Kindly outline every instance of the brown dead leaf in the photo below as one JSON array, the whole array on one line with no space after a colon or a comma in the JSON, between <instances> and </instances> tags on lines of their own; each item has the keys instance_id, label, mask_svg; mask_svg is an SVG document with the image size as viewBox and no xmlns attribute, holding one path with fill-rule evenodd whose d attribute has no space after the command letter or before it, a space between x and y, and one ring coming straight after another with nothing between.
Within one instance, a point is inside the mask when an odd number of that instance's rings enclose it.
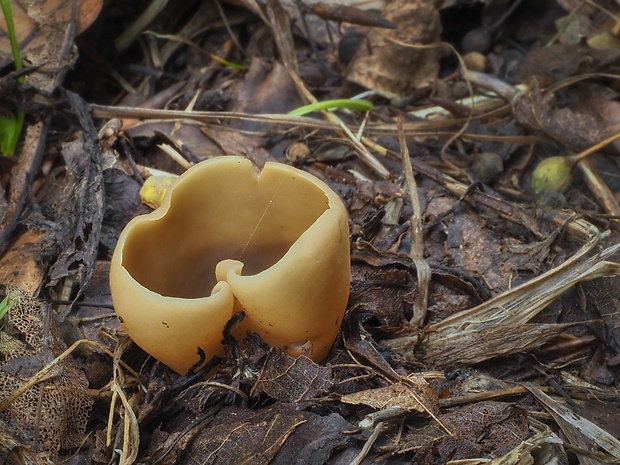
<instances>
[{"instance_id":1,"label":"brown dead leaf","mask_svg":"<svg viewBox=\"0 0 620 465\"><path fill-rule=\"evenodd\" d=\"M298 402L314 398L318 395L327 392L333 385L331 369L327 367L322 367L304 355L297 358L291 357L279 349L272 349L269 353L263 369L252 390L252 395L263 393L278 400L285 402Z\"/></svg>"},{"instance_id":2,"label":"brown dead leaf","mask_svg":"<svg viewBox=\"0 0 620 465\"><path fill-rule=\"evenodd\" d=\"M287 440L271 465L289 465L295 463L306 464L317 463L326 463L344 449L353 449L355 456L359 450L354 444L361 439L364 439L363 433L352 433L357 429L336 413L323 416L303 411L305 422L299 425L294 432ZM352 463L349 461L344 461L340 463Z\"/></svg>"},{"instance_id":3,"label":"brown dead leaf","mask_svg":"<svg viewBox=\"0 0 620 465\"><path fill-rule=\"evenodd\" d=\"M446 216L450 219L450 226L444 230L440 228L434 228L425 240L427 248L433 247L433 261L440 263L447 262L452 263L452 267L461 270L472 276L483 276L489 288L494 290L508 287L510 277L514 271L514 266L501 257L505 239L488 228L486 219L480 215L472 215L470 211L463 209L458 209ZM449 196L437 195L429 201L425 214L428 222L436 221L437 218L441 218L454 207L454 201Z\"/></svg>"},{"instance_id":4,"label":"brown dead leaf","mask_svg":"<svg viewBox=\"0 0 620 465\"><path fill-rule=\"evenodd\" d=\"M254 414L249 410L228 413L229 420L209 430L209 434L197 438L188 451L192 459L186 463L207 463L207 458L211 458L213 464L228 464L232 463L247 464L255 464L270 463L283 444L298 426L304 422L303 416L298 413L279 414L274 408Z\"/></svg>"},{"instance_id":5,"label":"brown dead leaf","mask_svg":"<svg viewBox=\"0 0 620 465\"><path fill-rule=\"evenodd\" d=\"M429 412L435 414L438 410L438 400L433 390L423 378L419 377L411 377L404 381L398 382L385 387L360 391L342 396L340 400L345 403L356 405L363 404L374 408L378 410L382 410L394 407L398 407L410 412L428 413Z\"/></svg>"},{"instance_id":6,"label":"brown dead leaf","mask_svg":"<svg viewBox=\"0 0 620 465\"><path fill-rule=\"evenodd\" d=\"M421 0L395 0L387 5L383 16L398 26L395 30L371 29L365 42L361 44L350 64L346 74L346 78L368 88L398 95L407 95L417 88L435 81L439 68L440 48L415 49L396 44L389 39L393 39L409 44L428 44L440 41L441 27L438 12L432 2Z\"/></svg>"},{"instance_id":7,"label":"brown dead leaf","mask_svg":"<svg viewBox=\"0 0 620 465\"><path fill-rule=\"evenodd\" d=\"M463 438L454 438L449 436L445 436L435 441L429 441L416 451L413 463L429 464L444 464L453 461L458 463L462 461L464 462L473 457L479 457L483 456L484 450L480 445ZM473 462L478 464L479 462Z\"/></svg>"},{"instance_id":8,"label":"brown dead leaf","mask_svg":"<svg viewBox=\"0 0 620 465\"><path fill-rule=\"evenodd\" d=\"M46 46L49 39L42 25L51 25L65 29L69 26L73 14L72 10L73 0L49 0L41 1L11 0L14 23L17 37L22 53L31 51ZM100 12L103 4L103 0L77 0L77 11L75 15L77 31L78 34L83 31L96 19ZM4 59L12 59L11 50L4 15L0 15L0 56Z\"/></svg>"},{"instance_id":9,"label":"brown dead leaf","mask_svg":"<svg viewBox=\"0 0 620 465\"><path fill-rule=\"evenodd\" d=\"M541 91L539 87L534 87L527 95L523 95L514 102L513 109L514 116L519 122L536 130L542 130L554 139L575 151L582 151L602 141L607 138L607 130L598 118L590 114L568 108L562 108L556 103L554 94Z\"/></svg>"},{"instance_id":10,"label":"brown dead leaf","mask_svg":"<svg viewBox=\"0 0 620 465\"><path fill-rule=\"evenodd\" d=\"M390 254L375 255L354 251L352 271L352 290L349 305L358 308L361 313L371 315L379 321L383 327L397 327L402 323L405 313L410 311L413 293L412 289L414 280L411 269L405 270L390 263L385 263L390 258ZM364 259L374 260L375 263L360 262ZM381 258L385 259L383 263L376 263ZM412 268L410 261L407 265Z\"/></svg>"},{"instance_id":11,"label":"brown dead leaf","mask_svg":"<svg viewBox=\"0 0 620 465\"><path fill-rule=\"evenodd\" d=\"M26 445L47 453L54 458L61 448L75 447L81 444L93 402L88 393L88 381L72 357L63 358L38 384L29 388L3 408L2 417L3 423L12 427L16 439ZM39 302L26 291L9 286L9 308L4 328L0 335L3 344L0 359L0 398L7 399L45 366L61 354L66 349L54 320L45 325L44 319L50 319L51 308Z\"/></svg>"},{"instance_id":12,"label":"brown dead leaf","mask_svg":"<svg viewBox=\"0 0 620 465\"><path fill-rule=\"evenodd\" d=\"M45 465L49 465L49 460L40 456L33 448L25 446L13 437L13 433L9 427L3 424L0 424L0 446L2 449L2 453L3 463L10 464L14 464Z\"/></svg>"},{"instance_id":13,"label":"brown dead leaf","mask_svg":"<svg viewBox=\"0 0 620 465\"><path fill-rule=\"evenodd\" d=\"M529 434L526 414L524 410L507 403L487 401L469 405L439 416L440 421L453 432L453 436L447 435L425 444L416 454L414 463L445 463L449 461L474 457L500 457L519 445Z\"/></svg>"},{"instance_id":14,"label":"brown dead leaf","mask_svg":"<svg viewBox=\"0 0 620 465\"><path fill-rule=\"evenodd\" d=\"M528 431L525 411L509 403L493 401L485 401L468 405L439 416L443 423L450 428L452 432L459 436L475 442L485 430L488 433L492 426L504 423L509 419L518 419L519 431L504 431L501 443L509 449L515 446L521 441L516 438L527 436ZM511 445L505 442L511 435L517 441Z\"/></svg>"},{"instance_id":15,"label":"brown dead leaf","mask_svg":"<svg viewBox=\"0 0 620 465\"><path fill-rule=\"evenodd\" d=\"M140 187L139 183L119 169L110 168L103 171L104 191L106 193L105 202L105 213L102 221L102 225L100 243L108 248L108 250L114 250L119 234L131 218L138 207L140 201L139 193Z\"/></svg>"},{"instance_id":16,"label":"brown dead leaf","mask_svg":"<svg viewBox=\"0 0 620 465\"><path fill-rule=\"evenodd\" d=\"M610 338L614 340L617 345L620 346L620 278L616 277L604 281L600 280L587 282L583 283L583 289L589 301L593 304L588 306L593 313L592 318L600 318L605 326Z\"/></svg>"},{"instance_id":17,"label":"brown dead leaf","mask_svg":"<svg viewBox=\"0 0 620 465\"><path fill-rule=\"evenodd\" d=\"M221 127L215 127L203 126L201 131L211 143L215 143L223 154L230 155L240 155L252 160L256 167L262 168L267 161L273 161L273 157L263 148L261 144L249 138L235 130Z\"/></svg>"},{"instance_id":18,"label":"brown dead leaf","mask_svg":"<svg viewBox=\"0 0 620 465\"><path fill-rule=\"evenodd\" d=\"M535 80L543 88L562 80L580 74L594 72L613 72L620 63L620 50L616 49L602 50L596 50L584 45L569 45L559 44L546 47L536 47L529 52L525 60L519 67L517 74L518 79L523 82L528 83Z\"/></svg>"},{"instance_id":19,"label":"brown dead leaf","mask_svg":"<svg viewBox=\"0 0 620 465\"><path fill-rule=\"evenodd\" d=\"M11 245L10 249L0 258L0 282L4 284L12 284L33 293L41 286L45 274L45 270L41 263L41 258L45 246L43 243L46 233L28 230L14 241Z\"/></svg>"},{"instance_id":20,"label":"brown dead leaf","mask_svg":"<svg viewBox=\"0 0 620 465\"><path fill-rule=\"evenodd\" d=\"M79 139L64 145L63 152L66 158L76 160L76 164L71 171L76 181L73 195L70 200L74 209L72 223L66 224L72 234L71 244L65 247L49 271L50 285L55 285L61 278L70 276L81 286L78 291L78 296L82 293L89 283L96 261L104 213L104 191L101 161L101 152L93 122L86 108L85 102L75 94L67 92L70 101L79 118L84 132Z\"/></svg>"},{"instance_id":21,"label":"brown dead leaf","mask_svg":"<svg viewBox=\"0 0 620 465\"><path fill-rule=\"evenodd\" d=\"M177 465L210 464L252 464L261 465L266 464L279 465L325 463L340 449L350 446L364 436L350 432L357 429L337 414L322 416L306 411L299 411L294 404L277 403L271 406L255 411L247 408L231 407L216 407L206 415L204 423L193 421L194 428L199 425L199 430L183 458L170 462L160 457L157 463L173 463Z\"/></svg>"},{"instance_id":22,"label":"brown dead leaf","mask_svg":"<svg viewBox=\"0 0 620 465\"><path fill-rule=\"evenodd\" d=\"M151 139L157 137L166 139L177 148L180 153L188 154L189 159L201 160L211 156L224 154L218 145L212 142L210 138L205 136L201 129L202 125L198 123L189 121L158 120L154 119L150 119L145 121L140 121L130 125L126 130L126 134L133 138L146 138Z\"/></svg>"},{"instance_id":23,"label":"brown dead leaf","mask_svg":"<svg viewBox=\"0 0 620 465\"><path fill-rule=\"evenodd\" d=\"M290 111L303 104L298 94L294 83L287 69L281 64L276 62L271 65L258 58L254 57L242 85L238 91L237 101L232 110L236 112L243 112L252 114L283 113ZM248 121L239 121L234 124L235 128L251 131L261 131L268 127L264 123Z\"/></svg>"}]
</instances>

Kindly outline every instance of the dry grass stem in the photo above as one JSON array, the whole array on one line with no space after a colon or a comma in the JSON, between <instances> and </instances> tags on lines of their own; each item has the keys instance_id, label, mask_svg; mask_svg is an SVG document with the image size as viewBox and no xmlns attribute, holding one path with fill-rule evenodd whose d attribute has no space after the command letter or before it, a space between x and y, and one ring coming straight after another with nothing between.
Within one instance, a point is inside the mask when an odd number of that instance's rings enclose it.
<instances>
[{"instance_id":1,"label":"dry grass stem","mask_svg":"<svg viewBox=\"0 0 620 465\"><path fill-rule=\"evenodd\" d=\"M157 146L163 151L174 161L178 164L185 170L189 169L193 164L187 160L173 147L169 144L158 144Z\"/></svg>"},{"instance_id":2,"label":"dry grass stem","mask_svg":"<svg viewBox=\"0 0 620 465\"><path fill-rule=\"evenodd\" d=\"M521 352L537 347L575 324L527 324L531 319L564 292L579 282L603 277L620 276L620 264L604 261L620 249L620 244L616 244L589 258L584 257L595 248L601 238L609 233L591 235L590 241L563 264L524 284L504 292L496 297L478 306L455 314L439 322L427 327L423 336L415 334L383 341L384 345L394 352L410 351L419 345L425 362L442 368L455 363L474 364L502 355Z\"/></svg>"},{"instance_id":3,"label":"dry grass stem","mask_svg":"<svg viewBox=\"0 0 620 465\"><path fill-rule=\"evenodd\" d=\"M401 120L398 120L399 138L403 166L407 187L409 192L413 210L412 216L410 220L411 226L411 246L410 257L415 265L417 276L417 283L418 291L414 300L413 315L409 323L416 329L423 325L426 318L428 305L428 299L431 276L431 270L429 265L424 259L424 239L422 223L422 215L418 196L417 187L412 167L408 148L402 128Z\"/></svg>"},{"instance_id":4,"label":"dry grass stem","mask_svg":"<svg viewBox=\"0 0 620 465\"><path fill-rule=\"evenodd\" d=\"M496 297L474 308L460 312L428 327L425 337L421 344L426 360L444 366L453 363L476 363L503 354L518 352L535 344L539 345L571 325L554 325L526 324L535 316L564 292L581 281L611 276L620 276L620 264L604 261L620 249L620 244L616 244L589 258L583 259L598 243L601 236L596 235L565 263L518 287L504 292Z\"/></svg>"},{"instance_id":5,"label":"dry grass stem","mask_svg":"<svg viewBox=\"0 0 620 465\"><path fill-rule=\"evenodd\" d=\"M483 329L494 326L499 323L516 325L526 323L560 294L582 280L615 275L620 272L620 264L603 261L620 249L619 243L587 259L582 260L600 241L601 235L596 235L569 259L561 265L513 289L508 290L494 298L476 307L456 314L428 327L430 332L440 332L446 335L474 329Z\"/></svg>"},{"instance_id":6,"label":"dry grass stem","mask_svg":"<svg viewBox=\"0 0 620 465\"><path fill-rule=\"evenodd\" d=\"M572 444L585 450L589 449L588 442L593 442L599 447L604 450L617 459L620 459L620 441L610 434L590 421L574 412L564 405L556 401L534 386L527 386L529 390L544 407L554 418L562 430L567 436Z\"/></svg>"},{"instance_id":7,"label":"dry grass stem","mask_svg":"<svg viewBox=\"0 0 620 465\"><path fill-rule=\"evenodd\" d=\"M594 169L588 160L583 160L577 164L577 166L584 181L599 203L609 215L620 218L620 206L614 194L600 176L597 170Z\"/></svg>"},{"instance_id":8,"label":"dry grass stem","mask_svg":"<svg viewBox=\"0 0 620 465\"><path fill-rule=\"evenodd\" d=\"M158 109L135 107L111 106L92 104L91 107L93 116L99 118L124 118L148 120L184 120L184 124L218 124L222 121L240 121L259 122L268 124L338 131L342 128L337 121L323 120L302 116L294 116L283 114L252 114L240 112L194 111ZM410 121L403 122L403 129L407 137L450 137L455 131L442 131L442 129L452 128L463 124L464 119L456 118L448 118L439 120L432 120ZM476 134L464 132L461 137L479 140L488 140L509 143L540 143L548 141L548 138L540 136L508 136ZM368 122L364 133L374 136L398 134L396 124L388 124L381 122ZM372 147L373 142L362 136L360 141ZM353 124L348 126L355 132L359 132L360 126Z\"/></svg>"},{"instance_id":9,"label":"dry grass stem","mask_svg":"<svg viewBox=\"0 0 620 465\"><path fill-rule=\"evenodd\" d=\"M380 422L375 425L374 430L364 445L362 449L358 455L355 459L351 461L351 465L357 465L361 464L363 460L368 454L373 445L376 441L384 428L385 424L384 422Z\"/></svg>"},{"instance_id":10,"label":"dry grass stem","mask_svg":"<svg viewBox=\"0 0 620 465\"><path fill-rule=\"evenodd\" d=\"M115 407L117 399L121 401L122 408L121 415L123 419L122 446L120 453L119 465L130 465L134 463L139 452L140 436L138 421L134 411L123 389L124 381L124 376L120 364L121 357L127 347L133 342L128 338L126 338L115 347L113 363L113 379L112 390L113 394L110 404L110 412L108 421L107 440L109 446L111 442L111 433L113 425L113 419Z\"/></svg>"}]
</instances>

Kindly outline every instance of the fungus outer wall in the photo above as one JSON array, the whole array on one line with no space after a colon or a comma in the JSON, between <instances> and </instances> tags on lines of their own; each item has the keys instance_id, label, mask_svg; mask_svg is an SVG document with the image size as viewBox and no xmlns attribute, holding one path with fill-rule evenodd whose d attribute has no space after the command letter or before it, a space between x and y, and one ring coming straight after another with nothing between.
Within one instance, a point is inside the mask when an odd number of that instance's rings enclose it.
<instances>
[{"instance_id":1,"label":"fungus outer wall","mask_svg":"<svg viewBox=\"0 0 620 465\"><path fill-rule=\"evenodd\" d=\"M300 346L310 347L312 359L320 360L327 354L337 334L348 301L350 268L347 212L339 197L324 183L306 172L279 163L267 163L259 174L251 162L241 157L225 156L200 163L186 172L168 191L161 206L152 213L133 219L122 233L113 257L110 278L115 308L129 334L140 347L182 374L198 360L197 349L198 345L210 356L223 354L221 343L223 327L235 310L243 309L247 315L236 334L241 337L249 330L256 332L269 344L289 347L289 354L298 355Z\"/></svg>"}]
</instances>

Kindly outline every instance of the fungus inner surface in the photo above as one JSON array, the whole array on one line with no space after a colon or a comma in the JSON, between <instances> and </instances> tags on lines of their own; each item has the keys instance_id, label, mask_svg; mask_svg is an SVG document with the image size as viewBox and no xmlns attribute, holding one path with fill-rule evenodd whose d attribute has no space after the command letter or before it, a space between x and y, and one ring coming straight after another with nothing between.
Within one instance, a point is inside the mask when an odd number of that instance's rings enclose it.
<instances>
[{"instance_id":1,"label":"fungus inner surface","mask_svg":"<svg viewBox=\"0 0 620 465\"><path fill-rule=\"evenodd\" d=\"M253 275L268 269L280 260L305 231L309 229L330 206L327 195L310 180L268 164L260 174L255 173L252 167L240 167L232 173L221 173L210 176L199 176L197 171L174 186L169 206L165 201L161 208L168 211L162 214L157 210L134 224L132 234L128 235L123 248L122 264L131 276L144 287L163 296L186 298L208 297L216 283L215 272L216 264L228 258L244 262L243 275Z\"/></svg>"}]
</instances>

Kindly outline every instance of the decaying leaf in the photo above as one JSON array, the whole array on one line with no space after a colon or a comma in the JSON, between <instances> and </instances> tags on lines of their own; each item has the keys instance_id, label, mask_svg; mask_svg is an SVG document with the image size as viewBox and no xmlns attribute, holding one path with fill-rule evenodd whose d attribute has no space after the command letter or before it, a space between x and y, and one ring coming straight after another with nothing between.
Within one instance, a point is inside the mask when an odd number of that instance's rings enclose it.
<instances>
[{"instance_id":1,"label":"decaying leaf","mask_svg":"<svg viewBox=\"0 0 620 465\"><path fill-rule=\"evenodd\" d=\"M103 171L104 189L106 193L106 199L105 212L102 223L100 243L105 246L110 250L114 250L118 236L123 228L131 218L139 203L139 196L140 186L138 182L118 169L111 168Z\"/></svg>"},{"instance_id":2,"label":"decaying leaf","mask_svg":"<svg viewBox=\"0 0 620 465\"><path fill-rule=\"evenodd\" d=\"M63 151L68 167L76 179L75 190L73 196L74 216L70 220L73 232L70 245L66 246L49 271L50 285L56 284L61 278L69 276L82 286L78 290L78 296L88 284L95 265L105 209L104 204L104 190L101 161L101 152L93 122L84 101L75 94L67 91L67 96L78 116L84 132L78 140L65 145Z\"/></svg>"},{"instance_id":3,"label":"decaying leaf","mask_svg":"<svg viewBox=\"0 0 620 465\"><path fill-rule=\"evenodd\" d=\"M64 29L74 15L72 11L73 5L73 0L50 0L38 1L12 0L12 9L17 37L22 49L22 53L53 45L49 43L48 28L53 27ZM76 2L77 9L75 13L76 29L78 33L86 29L97 17L103 5L103 0L80 0ZM12 59L4 15L0 15L0 55L4 59Z\"/></svg>"},{"instance_id":4,"label":"decaying leaf","mask_svg":"<svg viewBox=\"0 0 620 465\"><path fill-rule=\"evenodd\" d=\"M367 36L367 43L362 43L352 61L347 72L348 79L369 88L397 95L407 95L415 89L431 82L436 78L439 69L440 47L434 47L422 49L410 48L390 42L390 38L409 44L431 44L440 41L441 26L438 12L433 3L423 0L409 1L389 1L382 16L399 27L393 30L379 29L372 29Z\"/></svg>"},{"instance_id":5,"label":"decaying leaf","mask_svg":"<svg viewBox=\"0 0 620 465\"><path fill-rule=\"evenodd\" d=\"M542 130L555 140L576 151L582 151L604 140L607 136L606 129L596 117L588 113L560 107L554 101L554 93L545 93L534 87L527 95L523 95L514 101L514 115L519 122L536 130Z\"/></svg>"},{"instance_id":6,"label":"decaying leaf","mask_svg":"<svg viewBox=\"0 0 620 465\"><path fill-rule=\"evenodd\" d=\"M46 234L33 230L28 230L13 242L10 249L0 259L0 282L14 285L34 293L43 281L45 272L41 262L42 254L46 246L44 242Z\"/></svg>"},{"instance_id":7,"label":"decaying leaf","mask_svg":"<svg viewBox=\"0 0 620 465\"><path fill-rule=\"evenodd\" d=\"M264 367L252 390L252 394L264 393L283 402L298 402L311 399L320 394L327 392L333 385L331 369L327 367L322 367L304 355L297 358L293 358L280 349L272 349L269 354Z\"/></svg>"},{"instance_id":8,"label":"decaying leaf","mask_svg":"<svg viewBox=\"0 0 620 465\"><path fill-rule=\"evenodd\" d=\"M536 464L559 463L568 463L565 453L561 446L563 442L552 430L547 429L522 442L518 446L502 457L496 458L489 462L483 461L487 465L515 465Z\"/></svg>"},{"instance_id":9,"label":"decaying leaf","mask_svg":"<svg viewBox=\"0 0 620 465\"><path fill-rule=\"evenodd\" d=\"M545 87L581 73L606 72L613 68L617 67L620 62L620 53L619 49L597 50L585 45L575 45L557 44L549 46L535 48L529 52L524 62L519 66L518 77L523 82L529 82L535 79L541 87Z\"/></svg>"},{"instance_id":10,"label":"decaying leaf","mask_svg":"<svg viewBox=\"0 0 620 465\"><path fill-rule=\"evenodd\" d=\"M594 303L592 311L594 312L593 318L600 318L607 329L610 338L612 338L617 345L620 346L620 278L615 278L604 281L593 281L584 283L583 288L586 294Z\"/></svg>"},{"instance_id":11,"label":"decaying leaf","mask_svg":"<svg viewBox=\"0 0 620 465\"><path fill-rule=\"evenodd\" d=\"M259 58L254 58L245 77L244 84L240 90L238 102L232 107L232 111L239 112L246 112L251 114L270 113L285 113L294 109L304 103L300 98L296 90L294 82L285 66L277 62L270 66ZM238 129L243 129L249 131L257 131L264 130L268 127L264 123L252 121L235 121L234 126Z\"/></svg>"},{"instance_id":12,"label":"decaying leaf","mask_svg":"<svg viewBox=\"0 0 620 465\"><path fill-rule=\"evenodd\" d=\"M324 463L335 455L339 449L360 438L360 434L350 433L356 428L337 414L322 416L310 412L300 411L293 404L277 403L272 406L255 411L233 407L217 408L209 413L194 440L189 446L183 459L176 461L177 465L203 463L227 465L231 463L244 464L256 464L289 465L293 463Z\"/></svg>"},{"instance_id":13,"label":"decaying leaf","mask_svg":"<svg viewBox=\"0 0 620 465\"><path fill-rule=\"evenodd\" d=\"M17 464L40 465L49 465L49 462L46 458L42 457L30 447L24 445L14 438L12 432L8 426L0 422L0 463L8 465Z\"/></svg>"},{"instance_id":14,"label":"decaying leaf","mask_svg":"<svg viewBox=\"0 0 620 465\"><path fill-rule=\"evenodd\" d=\"M436 413L438 410L438 401L434 392L422 377L410 377L405 381L398 382L385 387L360 391L342 396L340 400L345 403L358 405L362 404L370 406L376 409L385 409L395 407L401 407L404 411L424 413Z\"/></svg>"},{"instance_id":15,"label":"decaying leaf","mask_svg":"<svg viewBox=\"0 0 620 465\"><path fill-rule=\"evenodd\" d=\"M495 440L500 439L503 447L513 447L507 442L512 436L512 441L515 445L528 435L526 416L526 411L509 403L492 401L484 401L474 404L470 404L441 415L440 419L455 435L473 441L478 441L482 434L486 432L485 440L489 439L493 427L497 425L503 425L504 432L495 431L505 437L495 438ZM516 420L509 428L507 423L508 420Z\"/></svg>"},{"instance_id":16,"label":"decaying leaf","mask_svg":"<svg viewBox=\"0 0 620 465\"><path fill-rule=\"evenodd\" d=\"M89 395L86 377L73 360L67 356L56 366L43 381L27 390L0 413L0 419L12 432L16 440L25 445L55 457L59 450L80 446L93 402ZM5 328L0 334L1 341L0 350L0 399L7 399L12 393L57 356L61 354L65 348L54 322L44 323L46 317L43 305L23 290L9 286L8 291L9 312L5 318Z\"/></svg>"},{"instance_id":17,"label":"decaying leaf","mask_svg":"<svg viewBox=\"0 0 620 465\"><path fill-rule=\"evenodd\" d=\"M457 408L439 416L439 420L453 434L443 435L425 443L416 454L414 459L415 463L444 463L448 461L474 457L494 458L504 456L525 439L529 433L526 411L511 404L503 402L485 401Z\"/></svg>"}]
</instances>

